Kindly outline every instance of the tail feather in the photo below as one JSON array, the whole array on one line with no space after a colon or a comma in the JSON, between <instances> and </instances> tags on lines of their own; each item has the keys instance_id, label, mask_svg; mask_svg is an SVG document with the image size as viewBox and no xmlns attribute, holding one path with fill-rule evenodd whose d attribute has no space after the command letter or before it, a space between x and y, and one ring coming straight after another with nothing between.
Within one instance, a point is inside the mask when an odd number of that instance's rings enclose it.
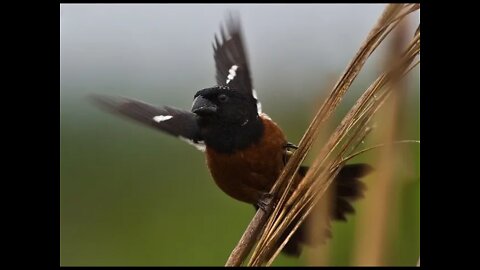
<instances>
[{"instance_id":1,"label":"tail feather","mask_svg":"<svg viewBox=\"0 0 480 270\"><path fill-rule=\"evenodd\" d=\"M303 244L314 246L325 242L332 237L331 228L331 220L337 221L347 221L346 215L356 213L352 203L356 200L363 197L366 187L364 183L360 181L360 178L370 173L373 169L369 164L352 164L343 167L332 184L329 188L333 196L330 212L330 220L326 221L325 228L320 228L325 231L314 236L308 233L308 226L310 223L310 216L306 218L302 224L292 236L289 241L284 247L282 252L291 256L300 256ZM306 173L309 167L301 166L298 173L303 177ZM287 234L283 234L279 241L282 242L287 236ZM287 232L294 228L292 224L288 229ZM321 204L322 200L318 203Z\"/></svg>"}]
</instances>

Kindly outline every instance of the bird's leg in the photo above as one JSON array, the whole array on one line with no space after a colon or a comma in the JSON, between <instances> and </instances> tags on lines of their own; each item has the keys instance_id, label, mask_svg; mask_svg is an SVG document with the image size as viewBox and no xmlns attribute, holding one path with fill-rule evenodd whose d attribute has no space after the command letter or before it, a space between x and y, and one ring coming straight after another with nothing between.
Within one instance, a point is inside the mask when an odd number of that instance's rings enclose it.
<instances>
[{"instance_id":1,"label":"bird's leg","mask_svg":"<svg viewBox=\"0 0 480 270\"><path fill-rule=\"evenodd\" d=\"M272 193L264 192L260 195L260 197L257 203L257 206L261 209L268 213L272 210L273 206L273 199L274 197Z\"/></svg>"},{"instance_id":2,"label":"bird's leg","mask_svg":"<svg viewBox=\"0 0 480 270\"><path fill-rule=\"evenodd\" d=\"M298 145L297 147L295 144L288 142L283 146L285 153L283 156L283 160L284 164L286 164L291 154L293 154L293 152L289 150L292 149L298 149Z\"/></svg>"},{"instance_id":3,"label":"bird's leg","mask_svg":"<svg viewBox=\"0 0 480 270\"><path fill-rule=\"evenodd\" d=\"M288 150L291 149L296 149L294 150L298 149L298 146L290 142L287 142L284 146L284 148Z\"/></svg>"}]
</instances>

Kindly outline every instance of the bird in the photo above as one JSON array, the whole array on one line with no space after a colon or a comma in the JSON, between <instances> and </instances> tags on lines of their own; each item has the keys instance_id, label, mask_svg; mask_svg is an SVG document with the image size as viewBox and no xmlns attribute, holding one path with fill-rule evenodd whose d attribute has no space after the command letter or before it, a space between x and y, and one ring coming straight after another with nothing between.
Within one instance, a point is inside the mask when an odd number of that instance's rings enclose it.
<instances>
[{"instance_id":1,"label":"bird","mask_svg":"<svg viewBox=\"0 0 480 270\"><path fill-rule=\"evenodd\" d=\"M187 110L165 105L161 106L153 105L143 101L127 97L94 94L90 95L93 102L103 109L150 127L191 144L204 153L208 170L218 188L234 199L254 206L257 211L259 208L266 209L273 196L269 192L297 146L288 141L282 129L263 110L252 82L249 63L239 16L230 15L225 22L225 26L220 25L220 33L214 35L213 50L216 74L216 85L203 88L194 94L192 108ZM312 237L308 232L310 214L282 249L282 253L292 256L300 256L304 245L314 246L332 238L330 221L346 221L346 215L355 213L352 203L358 199L364 197L365 184L360 180L374 169L369 164L345 164L328 189L333 195L325 226L318 237ZM308 170L308 166L300 166L295 178L296 184L302 179ZM279 240L279 244L286 238L285 233Z\"/></svg>"}]
</instances>

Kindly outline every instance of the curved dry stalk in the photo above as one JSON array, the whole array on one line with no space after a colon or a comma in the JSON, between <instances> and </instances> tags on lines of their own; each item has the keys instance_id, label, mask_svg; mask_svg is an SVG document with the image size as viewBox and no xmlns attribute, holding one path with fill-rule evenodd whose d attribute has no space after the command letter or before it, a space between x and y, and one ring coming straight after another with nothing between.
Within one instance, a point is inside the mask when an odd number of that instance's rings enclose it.
<instances>
[{"instance_id":1,"label":"curved dry stalk","mask_svg":"<svg viewBox=\"0 0 480 270\"><path fill-rule=\"evenodd\" d=\"M314 191L311 187L321 186L320 190L322 195L341 167L336 163L329 164L326 169L320 170L321 165L325 163L324 159L317 159L300 184L309 183L314 183L313 179L328 179L327 182L318 182L303 192L304 196L300 197L297 189L289 198L288 193L292 190L293 179L300 165L304 160L314 141L318 137L322 124L328 120L338 106L343 97L369 57L397 24L407 15L419 9L419 4L389 4L344 72L333 88L328 97L318 111L301 140L298 148L292 156L271 190L272 194L276 195L280 194L276 206L270 215L259 209L238 244L227 261L227 266L239 266L248 254L263 227L264 232L261 236L250 260L249 265L261 265L266 261L270 264L309 212L315 201L320 198L318 190ZM378 106L367 104L372 98L374 92L389 82L393 81L394 76L386 76L393 74L387 73L384 77L380 77L372 87L367 90L369 96L362 95L362 102L357 102L341 124L333 134L328 142L318 156L329 157L333 154L333 149L340 145L340 141L346 138L347 133L355 127L357 136L353 136L349 141L354 146L360 143L359 138L364 138L369 130L366 126L369 118ZM281 234L293 219L297 217L301 212L302 216L294 229L280 247L271 252ZM294 211L287 213L286 209L287 205L293 206ZM342 161L343 155L336 155L336 160ZM339 153L345 153L347 148L352 148L347 146ZM301 198L300 202L291 200ZM368 110L360 110L366 106ZM268 259L268 254L272 254Z\"/></svg>"},{"instance_id":2,"label":"curved dry stalk","mask_svg":"<svg viewBox=\"0 0 480 270\"><path fill-rule=\"evenodd\" d=\"M384 26L391 25L395 26L392 19L403 10L408 10L413 13L412 5L400 5L392 4L387 7L379 20L368 36L366 41L350 64L348 68L337 83L330 95L319 110L301 141L298 149L294 154L281 175L278 180L272 191L276 192L281 185L288 180L285 190L290 190L294 174L305 157L313 141L317 136L319 132L321 124L329 118L348 88L356 77L360 71L367 59L378 46L380 41L384 39L391 29ZM260 239L256 249L262 248L266 239L271 237L272 226L274 226L273 220L280 220L281 216L279 213L280 206L284 204L287 193L283 192L279 200L277 208L274 211L265 227L265 235ZM254 250L253 259L256 255ZM332 145L326 147L331 149Z\"/></svg>"},{"instance_id":3,"label":"curved dry stalk","mask_svg":"<svg viewBox=\"0 0 480 270\"><path fill-rule=\"evenodd\" d=\"M382 123L382 127L376 135L378 140L387 142L378 153L377 157L372 160L376 168L376 172L370 179L369 196L364 202L364 208L363 215L357 217L355 235L353 264L359 266L379 266L385 263L385 255L390 253L387 240L396 238L397 230L391 230L390 223L396 223L395 219L398 217L398 192L401 182L393 180L395 177L394 168L398 161L398 157L406 154L402 149L394 150L395 141L398 133L402 128L400 120L404 115L404 109L406 94L406 80L402 80L390 91L391 97L388 102L388 106L382 112L382 114L377 116ZM408 20L404 20L395 31L385 55L383 64L388 67L396 58L409 53L408 51L402 54L400 54L406 46L410 38L408 24ZM406 162L402 162L402 166L407 166Z\"/></svg>"},{"instance_id":4,"label":"curved dry stalk","mask_svg":"<svg viewBox=\"0 0 480 270\"><path fill-rule=\"evenodd\" d=\"M389 70L380 76L368 90L363 95L344 119L314 162L307 174L294 192L289 198L288 203L281 205L279 204L275 210L279 213L276 217L272 214L270 218L272 224L262 236L257 247L258 252L253 254L249 265L261 265L267 254L271 254L271 249L292 220L297 217L300 212L302 212L302 217L280 247L278 247L273 256L268 261L267 265L272 262L283 246L289 239L299 225L312 209L313 205L311 195L320 197L335 177L340 167L344 163L342 154L332 157L331 156L334 151L354 128L354 124L362 123L356 128L358 133L358 129L366 129L366 124L373 115L388 97L388 93L396 83L410 71L412 63L419 53L420 49L419 44L420 37L418 33L414 38L398 63ZM344 144L345 147L339 152L344 153L347 145L351 145L354 149L361 141L357 142ZM380 103L373 97L382 90L387 93L380 95ZM304 203L309 205L306 211L302 211L305 207ZM321 184L317 185L312 185L315 180ZM366 105L373 100L373 105L366 106ZM330 170L320 169L322 168L330 168ZM299 199L300 196L307 199ZM328 162L329 166L324 165ZM331 168L337 168L335 171ZM286 206L290 209L286 210Z\"/></svg>"},{"instance_id":5,"label":"curved dry stalk","mask_svg":"<svg viewBox=\"0 0 480 270\"><path fill-rule=\"evenodd\" d=\"M241 238L239 242L229 257L225 266L238 266L248 254L248 253L253 246L257 237L260 232L262 228L261 224L264 224L268 216L266 212L260 209L255 215L247 228Z\"/></svg>"},{"instance_id":6,"label":"curved dry stalk","mask_svg":"<svg viewBox=\"0 0 480 270\"><path fill-rule=\"evenodd\" d=\"M342 162L345 162L363 153L380 148L389 145L388 143L383 143L385 144L380 144L370 147L363 149L348 156L343 159L342 158ZM418 140L401 140L399 141L395 141L391 144L397 144L412 143L416 143L420 144L420 141Z\"/></svg>"}]
</instances>

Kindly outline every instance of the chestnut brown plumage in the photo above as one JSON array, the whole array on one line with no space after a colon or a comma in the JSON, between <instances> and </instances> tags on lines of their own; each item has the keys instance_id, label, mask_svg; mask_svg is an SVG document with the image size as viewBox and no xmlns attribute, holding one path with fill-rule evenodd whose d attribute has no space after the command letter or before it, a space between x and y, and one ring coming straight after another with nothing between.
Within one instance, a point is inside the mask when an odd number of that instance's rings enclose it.
<instances>
[{"instance_id":1,"label":"chestnut brown plumage","mask_svg":"<svg viewBox=\"0 0 480 270\"><path fill-rule=\"evenodd\" d=\"M208 167L215 182L222 191L237 200L262 208L266 206L265 199L274 195L268 193L275 185L292 154L289 150L292 146L279 126L263 112L252 83L239 19L231 17L227 22L227 29L221 28L221 40L215 37L214 52L217 86L202 89L195 94L191 111L165 106L154 106L141 101L127 98L115 98L103 96L92 96L96 103L107 110L121 115L166 133L189 141L205 152ZM371 167L365 164L344 165L339 171L334 185L330 187L334 195L333 203L327 223L331 220L345 221L347 214L355 213L351 202L362 197L365 187L359 180L371 171ZM332 236L328 227L317 239L309 238L305 224L297 229L283 249L286 254L299 256L302 244L318 244ZM291 190L293 191L308 171L308 167L302 167L294 176ZM287 229L276 243L279 248L291 230Z\"/></svg>"}]
</instances>

